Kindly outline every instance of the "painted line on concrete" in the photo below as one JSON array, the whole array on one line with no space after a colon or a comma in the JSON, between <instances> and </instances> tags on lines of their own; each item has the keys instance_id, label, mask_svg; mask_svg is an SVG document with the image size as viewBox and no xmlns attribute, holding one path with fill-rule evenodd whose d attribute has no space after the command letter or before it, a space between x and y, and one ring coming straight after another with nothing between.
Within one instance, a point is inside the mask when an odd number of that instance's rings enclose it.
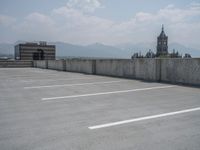
<instances>
[{"instance_id":1,"label":"painted line on concrete","mask_svg":"<svg viewBox=\"0 0 200 150\"><path fill-rule=\"evenodd\" d=\"M111 81L97 82L88 82L84 83L70 84L55 85L41 86L36 86L28 87L24 87L24 89L37 89L46 88L61 87L77 86L88 85L103 84L117 83L121 82L125 82L126 81L121 81L117 80L119 81L114 80L116 81Z\"/></svg>"},{"instance_id":2,"label":"painted line on concrete","mask_svg":"<svg viewBox=\"0 0 200 150\"><path fill-rule=\"evenodd\" d=\"M34 81L34 79L30 80L20 80L23 82L32 82L45 81L69 81L76 80L89 79L100 79L103 77L97 77L99 78L95 77L97 78L93 77L89 77L75 78L71 78L65 77L69 79L42 79L40 78L39 80L35 79Z\"/></svg>"},{"instance_id":3,"label":"painted line on concrete","mask_svg":"<svg viewBox=\"0 0 200 150\"><path fill-rule=\"evenodd\" d=\"M98 125L87 127L92 130L97 129L105 128L119 125L130 123L142 121L153 119L165 117L170 116L181 114L186 113L197 111L199 111L200 109L200 107L196 107L198 108L194 108L182 110L173 112L166 113L155 115L148 116L137 118L126 120L115 122L109 123Z\"/></svg>"},{"instance_id":4,"label":"painted line on concrete","mask_svg":"<svg viewBox=\"0 0 200 150\"><path fill-rule=\"evenodd\" d=\"M24 75L26 76L21 75L17 75L15 76L0 76L0 79L11 79L24 78L31 78L33 77L29 76Z\"/></svg>"},{"instance_id":5,"label":"painted line on concrete","mask_svg":"<svg viewBox=\"0 0 200 150\"><path fill-rule=\"evenodd\" d=\"M40 78L34 78L34 76L14 76L16 77L12 76L13 77L6 76L8 77L3 77L1 78L0 76L0 79L5 79L14 80L18 80L22 82L26 82L39 81L41 80L41 76ZM45 77L44 81L46 79ZM41 75L36 75L39 76ZM49 80L48 78L47 80Z\"/></svg>"},{"instance_id":6,"label":"painted line on concrete","mask_svg":"<svg viewBox=\"0 0 200 150\"><path fill-rule=\"evenodd\" d=\"M83 97L95 96L104 95L114 94L125 93L133 92L142 91L149 90L160 89L171 88L176 86L157 86L155 87L150 87L146 88L134 89L127 90L115 91L108 92L94 93L88 94L76 95L64 96L58 97L42 98L43 101L53 100L64 99L74 98Z\"/></svg>"}]
</instances>

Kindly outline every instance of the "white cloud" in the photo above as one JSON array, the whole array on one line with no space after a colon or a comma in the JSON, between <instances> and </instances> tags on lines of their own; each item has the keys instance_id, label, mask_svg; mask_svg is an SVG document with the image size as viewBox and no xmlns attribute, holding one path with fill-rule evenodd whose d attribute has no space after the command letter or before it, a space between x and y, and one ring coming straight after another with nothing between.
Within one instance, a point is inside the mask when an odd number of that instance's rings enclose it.
<instances>
[{"instance_id":1,"label":"white cloud","mask_svg":"<svg viewBox=\"0 0 200 150\"><path fill-rule=\"evenodd\" d=\"M199 4L191 5L188 7L184 9L177 8L173 5L171 4L162 9L159 10L155 13L139 12L135 14L135 16L128 21L123 22L114 25L116 26L112 28L114 35L117 35L113 41L114 42L118 41L123 42L150 42L156 41L156 37L158 33L160 30L161 24L165 24L168 32L167 33L169 36L169 41L172 42L178 42L186 44L190 44L190 43L194 44L199 42L198 40L200 37L200 20L198 19L193 19L196 18L200 18L200 9ZM117 36L119 37L117 40ZM119 39L121 38L122 40Z\"/></svg>"},{"instance_id":2,"label":"white cloud","mask_svg":"<svg viewBox=\"0 0 200 150\"><path fill-rule=\"evenodd\" d=\"M75 41L69 40L72 38L73 40L76 39L76 42L77 42L82 41L83 43L87 43L87 41L94 42L95 42L100 39L104 34L105 37L107 33L105 32L109 31L113 24L113 21L112 21L94 16L90 15L87 15L82 12L77 10L78 9L69 8L68 6L64 6L66 7L63 7L53 10L53 14L54 18L60 19L58 18L63 18L62 23L64 26L61 27L60 30L67 33L63 38L66 39L71 42L75 42Z\"/></svg>"},{"instance_id":3,"label":"white cloud","mask_svg":"<svg viewBox=\"0 0 200 150\"><path fill-rule=\"evenodd\" d=\"M40 24L50 25L54 24L54 22L51 18L51 17L48 16L37 12L35 12L30 14L24 19L27 21L33 22L33 21Z\"/></svg>"},{"instance_id":4,"label":"white cloud","mask_svg":"<svg viewBox=\"0 0 200 150\"><path fill-rule=\"evenodd\" d=\"M200 14L200 9L192 9L195 7L190 6L192 7L190 7L187 9L181 9L173 7L167 7L163 9L160 10L157 14L157 18L160 19L166 19L164 20L169 21L173 23L176 22L186 21L186 19L190 17L199 16Z\"/></svg>"},{"instance_id":5,"label":"white cloud","mask_svg":"<svg viewBox=\"0 0 200 150\"><path fill-rule=\"evenodd\" d=\"M0 25L7 26L9 26L13 24L14 23L16 19L12 17L5 15L0 14Z\"/></svg>"},{"instance_id":6,"label":"white cloud","mask_svg":"<svg viewBox=\"0 0 200 150\"><path fill-rule=\"evenodd\" d=\"M44 40L42 39L52 40L55 36L57 31L58 31L55 25L56 25L53 19L49 16L47 16L43 14L37 13L39 12L34 12L25 17L24 21L14 26L13 25L13 30L16 32L20 39L23 39L23 37L26 37L28 41L29 40L37 40L35 39Z\"/></svg>"},{"instance_id":7,"label":"white cloud","mask_svg":"<svg viewBox=\"0 0 200 150\"><path fill-rule=\"evenodd\" d=\"M134 19L139 22L141 22L152 21L156 19L156 18L153 14L142 12L140 12L136 14Z\"/></svg>"},{"instance_id":8,"label":"white cloud","mask_svg":"<svg viewBox=\"0 0 200 150\"><path fill-rule=\"evenodd\" d=\"M43 38L43 40L72 42L71 43L87 44L95 42L100 42L108 44L116 44L129 42L133 43L142 42L156 42L156 36L160 33L161 24L165 24L167 34L168 34L170 42L178 42L190 44L198 44L200 36L200 20L195 18L200 18L200 9L199 4L192 4L184 9L178 8L171 4L161 9L154 13L142 12L138 12L131 18L127 21L120 22L116 22L112 20L102 18L86 13L75 7L75 4L81 0L72 0L74 1L69 1L68 5L55 9L48 15L42 14L37 12L29 14L24 20L13 27L18 34L19 38L20 39L29 37L29 39L38 40L39 38ZM100 4L94 4L93 8L97 8L101 6ZM90 3L90 0L84 0L84 2Z\"/></svg>"},{"instance_id":9,"label":"white cloud","mask_svg":"<svg viewBox=\"0 0 200 150\"><path fill-rule=\"evenodd\" d=\"M67 4L68 7L78 9L84 12L94 12L96 9L101 7L102 6L99 0L69 0Z\"/></svg>"},{"instance_id":10,"label":"white cloud","mask_svg":"<svg viewBox=\"0 0 200 150\"><path fill-rule=\"evenodd\" d=\"M190 4L190 7L193 9L200 9L200 3L194 2Z\"/></svg>"},{"instance_id":11,"label":"white cloud","mask_svg":"<svg viewBox=\"0 0 200 150\"><path fill-rule=\"evenodd\" d=\"M53 15L55 15L55 18L63 18L65 22L63 23L67 24L71 24L71 26L76 27L92 29L89 27L101 28L106 28L112 25L113 22L109 20L105 19L90 15L87 15L75 9L71 8L67 7L63 7L56 9L53 10Z\"/></svg>"}]
</instances>

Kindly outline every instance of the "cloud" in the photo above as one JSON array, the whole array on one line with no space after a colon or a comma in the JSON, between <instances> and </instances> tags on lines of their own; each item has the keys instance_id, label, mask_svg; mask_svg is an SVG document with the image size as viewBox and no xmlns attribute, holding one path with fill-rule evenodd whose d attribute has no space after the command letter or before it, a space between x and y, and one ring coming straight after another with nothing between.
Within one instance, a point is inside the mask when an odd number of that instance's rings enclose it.
<instances>
[{"instance_id":1,"label":"cloud","mask_svg":"<svg viewBox=\"0 0 200 150\"><path fill-rule=\"evenodd\" d=\"M166 19L164 20L169 21L173 23L176 22L181 22L186 21L187 18L192 17L199 16L200 14L200 9L194 9L194 6L192 6L187 9L181 9L173 7L167 7L163 9L162 9L158 12L157 17L159 19ZM197 8L196 6L195 8Z\"/></svg>"},{"instance_id":2,"label":"cloud","mask_svg":"<svg viewBox=\"0 0 200 150\"><path fill-rule=\"evenodd\" d=\"M58 31L55 25L56 25L53 19L49 16L36 12L34 12L25 17L23 22L16 24L18 25L13 26L13 29L19 37L25 37L28 39L26 40L30 40L41 39L39 40L45 39L52 40L52 36L53 38L55 36L57 31Z\"/></svg>"},{"instance_id":3,"label":"cloud","mask_svg":"<svg viewBox=\"0 0 200 150\"><path fill-rule=\"evenodd\" d=\"M79 0L68 1L68 4L62 7L54 9L47 15L36 12L30 14L25 17L23 21L13 26L14 32L16 32L18 36L18 39L28 38L28 40L39 40L40 37L44 40L57 41L63 41L67 42L83 44L87 44L95 42L101 42L107 44L115 44L131 42L131 43L146 42L156 42L156 36L160 33L161 24L165 24L167 34L168 34L170 42L179 42L187 44L192 44L199 43L198 39L200 34L200 20L195 18L200 18L200 5L197 3L193 3L186 7L182 9L177 7L172 4L165 7L153 13L145 12L142 11L137 13L131 18L129 20L120 22L116 22L112 20L99 17L93 15L80 10L78 5L84 6L84 5L90 3L92 3L92 8L98 8L102 5L94 3L89 0L82 0L85 2L78 4Z\"/></svg>"},{"instance_id":4,"label":"cloud","mask_svg":"<svg viewBox=\"0 0 200 150\"><path fill-rule=\"evenodd\" d=\"M138 22L147 22L145 21L149 22L147 21L152 21L156 19L156 17L152 14L144 12L140 12L136 14L134 19Z\"/></svg>"},{"instance_id":5,"label":"cloud","mask_svg":"<svg viewBox=\"0 0 200 150\"><path fill-rule=\"evenodd\" d=\"M36 12L29 14L25 19L26 21L33 22L33 21L37 23L37 24L40 23L38 24L42 24L47 23L44 25L49 25L50 23L50 25L54 24L54 22L51 18L51 17L48 16L37 12Z\"/></svg>"},{"instance_id":6,"label":"cloud","mask_svg":"<svg viewBox=\"0 0 200 150\"><path fill-rule=\"evenodd\" d=\"M16 20L14 17L9 16L0 14L0 25L5 26L9 26L13 24Z\"/></svg>"},{"instance_id":7,"label":"cloud","mask_svg":"<svg viewBox=\"0 0 200 150\"><path fill-rule=\"evenodd\" d=\"M85 30L86 28L90 29L95 27L96 29L100 28L104 29L112 25L113 23L114 22L106 19L101 18L91 15L87 15L75 9L67 7L63 7L56 9L54 9L53 12L54 18L63 18L65 24L67 24L71 26L72 27L84 28Z\"/></svg>"},{"instance_id":8,"label":"cloud","mask_svg":"<svg viewBox=\"0 0 200 150\"><path fill-rule=\"evenodd\" d=\"M119 41L122 42L130 42L134 43L141 42L152 42L156 40L156 37L160 29L162 23L163 25L164 23L167 29L167 33L169 36L169 41L172 42L178 42L186 44L187 43L188 45L198 43L198 39L200 38L200 20L197 18L200 18L200 4L198 3L194 3L183 9L181 9L176 7L172 4L165 7L161 9L154 13L143 12L139 12L134 15L130 20L123 22L115 24L115 25L112 29L115 36L112 38L114 38L113 42Z\"/></svg>"},{"instance_id":9,"label":"cloud","mask_svg":"<svg viewBox=\"0 0 200 150\"><path fill-rule=\"evenodd\" d=\"M102 6L99 0L69 0L67 4L68 7L70 8L74 8L80 10L84 12L94 12L97 8L101 8Z\"/></svg>"},{"instance_id":10,"label":"cloud","mask_svg":"<svg viewBox=\"0 0 200 150\"><path fill-rule=\"evenodd\" d=\"M200 9L200 3L194 2L193 1L190 5L191 8L194 9Z\"/></svg>"},{"instance_id":11,"label":"cloud","mask_svg":"<svg viewBox=\"0 0 200 150\"><path fill-rule=\"evenodd\" d=\"M62 23L65 25L60 28L61 32L65 32L68 33L67 35L62 38L74 43L73 39L74 41L76 38L76 42L83 41L83 43L86 43L88 41L95 42L103 37L105 37L107 33L106 32L110 30L114 23L113 21L101 18L91 15L84 14L84 13L73 8L68 8L70 7L67 6L63 7L56 9L53 10L53 17L59 19L63 18Z\"/></svg>"},{"instance_id":12,"label":"cloud","mask_svg":"<svg viewBox=\"0 0 200 150\"><path fill-rule=\"evenodd\" d=\"M132 20L134 20L138 22L155 22L155 21L159 22L176 23L184 22L188 20L188 18L198 16L200 16L200 4L195 3L195 5L190 5L190 7L186 9L183 9L177 8L172 4L169 5L164 8L159 10L155 13L140 12L136 13L136 14Z\"/></svg>"}]
</instances>

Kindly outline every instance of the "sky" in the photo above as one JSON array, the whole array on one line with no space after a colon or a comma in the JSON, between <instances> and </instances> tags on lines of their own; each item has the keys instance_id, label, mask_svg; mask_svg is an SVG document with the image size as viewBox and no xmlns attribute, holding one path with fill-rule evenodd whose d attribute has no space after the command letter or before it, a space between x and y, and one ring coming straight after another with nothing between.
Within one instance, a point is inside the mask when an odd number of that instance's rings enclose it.
<instances>
[{"instance_id":1,"label":"sky","mask_svg":"<svg viewBox=\"0 0 200 150\"><path fill-rule=\"evenodd\" d=\"M124 43L130 43L134 44L139 43L145 43L156 42L156 38L160 33L162 24L164 24L166 34L168 35L170 43L176 42L191 47L200 49L200 0L58 0L0 0L0 43L13 43L19 40L28 41L47 41L52 42L59 41L68 43L85 45L97 42L110 45L116 45Z\"/></svg>"}]
</instances>

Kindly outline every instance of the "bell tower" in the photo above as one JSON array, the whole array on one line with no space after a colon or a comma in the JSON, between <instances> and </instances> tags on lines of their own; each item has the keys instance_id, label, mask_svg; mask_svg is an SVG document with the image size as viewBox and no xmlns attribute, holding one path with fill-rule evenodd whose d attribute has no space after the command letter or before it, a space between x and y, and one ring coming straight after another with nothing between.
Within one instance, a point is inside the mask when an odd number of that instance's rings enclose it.
<instances>
[{"instance_id":1,"label":"bell tower","mask_svg":"<svg viewBox=\"0 0 200 150\"><path fill-rule=\"evenodd\" d=\"M164 29L164 25L162 25L162 30L160 34L157 38L157 54L156 52L157 57L161 55L168 55L168 38L165 34Z\"/></svg>"}]
</instances>

